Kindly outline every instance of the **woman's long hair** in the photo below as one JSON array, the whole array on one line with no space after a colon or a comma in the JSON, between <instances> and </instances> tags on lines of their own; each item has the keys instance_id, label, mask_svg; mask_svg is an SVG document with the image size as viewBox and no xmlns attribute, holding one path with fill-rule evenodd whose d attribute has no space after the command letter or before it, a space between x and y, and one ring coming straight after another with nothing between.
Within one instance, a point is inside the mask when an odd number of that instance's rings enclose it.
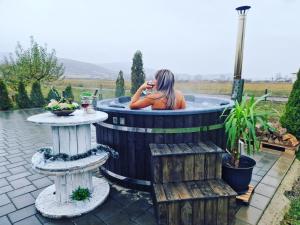
<instances>
[{"instance_id":1,"label":"woman's long hair","mask_svg":"<svg viewBox=\"0 0 300 225\"><path fill-rule=\"evenodd\" d=\"M176 100L174 86L175 81L174 74L169 70L165 69L161 69L155 74L155 78L157 82L156 85L157 91L162 92L166 98L167 99L166 108L167 109L174 109L176 104Z\"/></svg>"}]
</instances>

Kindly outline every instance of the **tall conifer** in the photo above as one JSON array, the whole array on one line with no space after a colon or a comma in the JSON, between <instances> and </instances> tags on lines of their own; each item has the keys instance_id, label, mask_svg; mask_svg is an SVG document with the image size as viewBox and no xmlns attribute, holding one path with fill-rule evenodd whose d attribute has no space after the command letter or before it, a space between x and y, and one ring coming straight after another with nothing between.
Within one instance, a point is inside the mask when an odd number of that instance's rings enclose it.
<instances>
[{"instance_id":1,"label":"tall conifer","mask_svg":"<svg viewBox=\"0 0 300 225\"><path fill-rule=\"evenodd\" d=\"M1 78L0 81L0 110L7 110L12 108L12 103L9 97L7 88L5 83Z\"/></svg>"},{"instance_id":2,"label":"tall conifer","mask_svg":"<svg viewBox=\"0 0 300 225\"><path fill-rule=\"evenodd\" d=\"M18 85L18 93L16 97L16 102L19 108L27 108L31 107L31 103L26 90L25 87L24 82L20 81Z\"/></svg>"},{"instance_id":3,"label":"tall conifer","mask_svg":"<svg viewBox=\"0 0 300 225\"><path fill-rule=\"evenodd\" d=\"M125 89L124 84L125 84L122 70L121 70L118 75L116 82L115 97L117 97L124 96L125 94Z\"/></svg>"},{"instance_id":4,"label":"tall conifer","mask_svg":"<svg viewBox=\"0 0 300 225\"><path fill-rule=\"evenodd\" d=\"M299 139L300 137L300 69L297 74L297 79L294 84L287 103L285 109L285 111L283 115L280 120L281 123L283 127L287 128L288 132L292 133L294 135Z\"/></svg>"},{"instance_id":5,"label":"tall conifer","mask_svg":"<svg viewBox=\"0 0 300 225\"><path fill-rule=\"evenodd\" d=\"M136 51L135 55L134 53L133 61L131 69L131 94L134 94L140 86L141 85L145 82L145 75L144 71L143 66L142 54L141 51Z\"/></svg>"}]
</instances>

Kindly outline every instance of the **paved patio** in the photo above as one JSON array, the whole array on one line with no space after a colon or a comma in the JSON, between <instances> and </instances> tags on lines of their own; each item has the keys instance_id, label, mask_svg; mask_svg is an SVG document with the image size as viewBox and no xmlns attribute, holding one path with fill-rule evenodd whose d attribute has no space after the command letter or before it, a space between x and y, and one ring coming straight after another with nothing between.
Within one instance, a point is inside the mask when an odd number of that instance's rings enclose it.
<instances>
[{"instance_id":1,"label":"paved patio","mask_svg":"<svg viewBox=\"0 0 300 225\"><path fill-rule=\"evenodd\" d=\"M38 194L47 186L53 183L52 178L36 174L31 167L31 158L36 149L46 146L51 144L50 131L49 127L45 126L38 126L25 121L28 116L42 111L34 108L33 110L22 110L7 112L0 112L0 225L7 225L12 224L21 225L62 224L67 225L71 224L84 225L156 225L150 194L133 190L130 190L111 184L111 191L109 196L105 203L92 212L83 216L71 219L51 220L43 217L35 210L34 201ZM262 214L291 165L293 158L284 155L262 152L253 157L257 160L257 165L254 170L252 184L257 186L249 207L240 206L236 215L237 219L236 224L241 225L257 224ZM96 176L102 176L98 172ZM95 141L95 135L92 140Z\"/></svg>"}]
</instances>

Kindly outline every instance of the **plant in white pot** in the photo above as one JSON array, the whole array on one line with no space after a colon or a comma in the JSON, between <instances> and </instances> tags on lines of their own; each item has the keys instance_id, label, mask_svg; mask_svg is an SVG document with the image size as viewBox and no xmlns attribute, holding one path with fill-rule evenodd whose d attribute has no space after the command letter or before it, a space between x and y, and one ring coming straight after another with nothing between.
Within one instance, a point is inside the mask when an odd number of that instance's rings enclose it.
<instances>
[{"instance_id":1,"label":"plant in white pot","mask_svg":"<svg viewBox=\"0 0 300 225\"><path fill-rule=\"evenodd\" d=\"M239 146L241 139L245 144L245 150L248 155L252 155L260 149L260 141L256 134L256 126L259 125L264 129L273 129L268 124L268 118L271 112L259 111L256 106L259 102L263 100L265 96L260 97L256 101L254 97L247 99L247 96L243 96L242 100L240 103L236 101L234 107L230 111L225 121L225 129L227 136L227 146L230 154L223 158L222 174L222 178L239 194L245 193L248 189L252 176L252 171L256 163L252 158L242 155Z\"/></svg>"}]
</instances>

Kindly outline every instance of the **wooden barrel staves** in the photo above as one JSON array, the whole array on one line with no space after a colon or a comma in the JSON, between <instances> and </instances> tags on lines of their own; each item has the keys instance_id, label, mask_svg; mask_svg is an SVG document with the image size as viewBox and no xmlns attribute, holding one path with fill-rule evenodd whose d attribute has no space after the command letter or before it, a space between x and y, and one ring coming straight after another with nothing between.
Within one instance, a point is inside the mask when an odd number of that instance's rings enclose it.
<instances>
[{"instance_id":1,"label":"wooden barrel staves","mask_svg":"<svg viewBox=\"0 0 300 225\"><path fill-rule=\"evenodd\" d=\"M120 108L108 107L105 100L100 103L99 110L104 111L109 115L108 120L96 124L97 142L103 144L110 146L120 153L118 159L110 158L102 169L104 174L124 185L133 188L146 190L150 188L150 158L149 143L171 144L184 143L196 143L200 141L211 141L222 149L226 148L226 138L224 126L224 121L225 117L221 117L224 110L225 106L208 110L196 110L168 111L162 110L158 111L144 110L132 110Z\"/></svg>"}]
</instances>

